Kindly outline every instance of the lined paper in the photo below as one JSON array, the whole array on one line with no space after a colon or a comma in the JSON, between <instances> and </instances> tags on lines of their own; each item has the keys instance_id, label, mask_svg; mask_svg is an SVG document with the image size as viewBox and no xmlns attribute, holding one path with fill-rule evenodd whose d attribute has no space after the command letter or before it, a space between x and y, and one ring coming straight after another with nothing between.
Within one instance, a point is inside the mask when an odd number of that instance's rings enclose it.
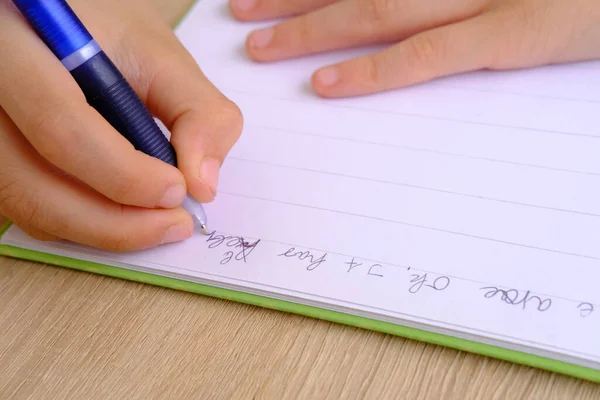
<instances>
[{"instance_id":1,"label":"lined paper","mask_svg":"<svg viewBox=\"0 0 600 400\"><path fill-rule=\"evenodd\" d=\"M198 3L179 26L178 35L211 80L242 109L245 121L244 132L223 167L217 200L206 207L213 233L208 237L199 234L186 242L129 254L113 254L68 243L38 243L12 227L3 240L7 243L192 280L412 326L600 368L600 245L600 131L598 124L600 74L600 63L585 63L498 73L483 71L442 79L405 89L358 98L330 100L317 98L306 86L312 70L374 49L347 51L270 64L254 64L241 51L247 33L261 24L241 24L229 17L224 1L204 0Z\"/></svg>"}]
</instances>

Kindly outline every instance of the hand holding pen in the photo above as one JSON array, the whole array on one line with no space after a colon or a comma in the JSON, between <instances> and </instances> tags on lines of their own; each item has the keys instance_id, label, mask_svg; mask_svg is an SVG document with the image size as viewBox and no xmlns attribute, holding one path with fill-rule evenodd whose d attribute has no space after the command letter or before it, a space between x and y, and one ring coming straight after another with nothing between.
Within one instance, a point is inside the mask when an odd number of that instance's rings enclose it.
<instances>
[{"instance_id":1,"label":"hand holding pen","mask_svg":"<svg viewBox=\"0 0 600 400\"><path fill-rule=\"evenodd\" d=\"M184 240L205 222L201 204L214 200L220 164L241 133L242 121L240 110L209 82L166 24L148 2L140 1L67 2L51 0L0 2L0 197L0 212L32 236L41 239L66 239L99 248L122 251L151 247L162 243ZM151 115L160 119L171 132L171 143L157 133L158 127L149 122Z\"/></svg>"}]
</instances>

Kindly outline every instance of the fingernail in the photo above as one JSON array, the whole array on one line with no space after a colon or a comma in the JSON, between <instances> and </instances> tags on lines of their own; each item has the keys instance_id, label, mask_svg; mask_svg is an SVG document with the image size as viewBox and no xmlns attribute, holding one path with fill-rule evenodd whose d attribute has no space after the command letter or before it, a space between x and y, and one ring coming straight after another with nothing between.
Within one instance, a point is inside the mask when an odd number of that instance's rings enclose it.
<instances>
[{"instance_id":1,"label":"fingernail","mask_svg":"<svg viewBox=\"0 0 600 400\"><path fill-rule=\"evenodd\" d=\"M172 186L166 191L161 200L158 207L167 208L174 208L180 205L185 198L186 192L184 185L179 184Z\"/></svg>"},{"instance_id":2,"label":"fingernail","mask_svg":"<svg viewBox=\"0 0 600 400\"><path fill-rule=\"evenodd\" d=\"M209 158L205 158L201 163L199 169L199 175L202 180L207 184L215 195L217 191L218 178L220 169L220 164L217 160Z\"/></svg>"},{"instance_id":3,"label":"fingernail","mask_svg":"<svg viewBox=\"0 0 600 400\"><path fill-rule=\"evenodd\" d=\"M256 0L233 0L233 7L239 10L244 11L248 11L253 8L256 2Z\"/></svg>"},{"instance_id":4,"label":"fingernail","mask_svg":"<svg viewBox=\"0 0 600 400\"><path fill-rule=\"evenodd\" d=\"M250 43L251 47L256 48L263 48L267 46L272 39L274 32L272 28L267 28L259 30L252 33L250 37Z\"/></svg>"},{"instance_id":5,"label":"fingernail","mask_svg":"<svg viewBox=\"0 0 600 400\"><path fill-rule=\"evenodd\" d=\"M325 67L317 72L315 76L316 80L320 85L325 86L330 86L334 84L339 81L339 73L336 67Z\"/></svg>"},{"instance_id":6,"label":"fingernail","mask_svg":"<svg viewBox=\"0 0 600 400\"><path fill-rule=\"evenodd\" d=\"M188 225L183 224L181 225L175 225L168 228L164 235L160 244L179 242L184 240L191 236L191 231Z\"/></svg>"}]
</instances>

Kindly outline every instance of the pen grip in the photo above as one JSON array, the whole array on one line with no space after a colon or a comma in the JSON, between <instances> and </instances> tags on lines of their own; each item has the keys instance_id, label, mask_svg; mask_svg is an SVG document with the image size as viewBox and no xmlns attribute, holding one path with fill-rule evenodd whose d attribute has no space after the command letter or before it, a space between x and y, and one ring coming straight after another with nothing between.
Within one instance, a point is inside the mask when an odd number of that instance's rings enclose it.
<instances>
[{"instance_id":1,"label":"pen grip","mask_svg":"<svg viewBox=\"0 0 600 400\"><path fill-rule=\"evenodd\" d=\"M176 154L172 145L160 129L147 108L120 72L102 50L101 52L70 72L81 88L89 104L95 109L122 135L138 150L149 155L175 166L177 165Z\"/></svg>"}]
</instances>

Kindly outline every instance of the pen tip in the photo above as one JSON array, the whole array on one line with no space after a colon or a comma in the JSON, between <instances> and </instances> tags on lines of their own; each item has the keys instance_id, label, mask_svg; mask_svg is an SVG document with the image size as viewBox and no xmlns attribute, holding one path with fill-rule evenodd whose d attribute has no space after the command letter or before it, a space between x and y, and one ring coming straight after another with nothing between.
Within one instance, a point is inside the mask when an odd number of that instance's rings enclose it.
<instances>
[{"instance_id":1,"label":"pen tip","mask_svg":"<svg viewBox=\"0 0 600 400\"><path fill-rule=\"evenodd\" d=\"M202 232L206 235L210 234L209 233L207 226L204 224L202 224L201 227Z\"/></svg>"},{"instance_id":2,"label":"pen tip","mask_svg":"<svg viewBox=\"0 0 600 400\"><path fill-rule=\"evenodd\" d=\"M207 225L198 215L193 215L194 222L195 224L195 228L200 228L200 229L205 235L209 235L209 233Z\"/></svg>"}]
</instances>

